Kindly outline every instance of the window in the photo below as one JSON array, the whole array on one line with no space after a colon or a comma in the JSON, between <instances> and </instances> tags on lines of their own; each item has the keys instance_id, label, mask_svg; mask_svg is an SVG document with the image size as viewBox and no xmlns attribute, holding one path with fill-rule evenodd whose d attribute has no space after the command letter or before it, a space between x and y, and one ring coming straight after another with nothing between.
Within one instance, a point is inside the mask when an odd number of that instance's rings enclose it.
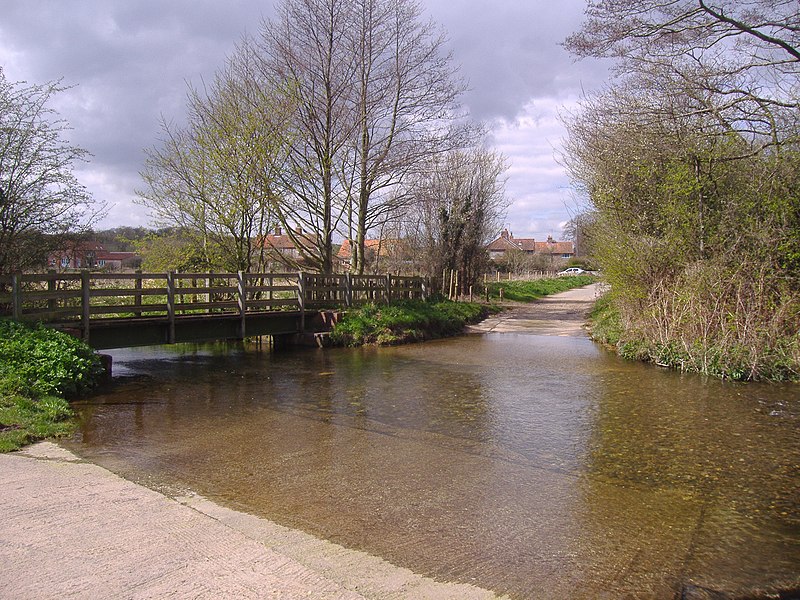
<instances>
[{"instance_id":1,"label":"window","mask_svg":"<svg viewBox=\"0 0 800 600\"><path fill-rule=\"evenodd\" d=\"M99 259L98 262L98 266L100 267L104 267L106 262L105 259Z\"/></svg>"},{"instance_id":2,"label":"window","mask_svg":"<svg viewBox=\"0 0 800 600\"><path fill-rule=\"evenodd\" d=\"M60 261L61 267L64 268L68 267L70 263L70 261L69 257L65 257L62 257Z\"/></svg>"},{"instance_id":3,"label":"window","mask_svg":"<svg viewBox=\"0 0 800 600\"><path fill-rule=\"evenodd\" d=\"M561 257L565 259L567 259L571 257L571 254L567 253L563 253Z\"/></svg>"}]
</instances>

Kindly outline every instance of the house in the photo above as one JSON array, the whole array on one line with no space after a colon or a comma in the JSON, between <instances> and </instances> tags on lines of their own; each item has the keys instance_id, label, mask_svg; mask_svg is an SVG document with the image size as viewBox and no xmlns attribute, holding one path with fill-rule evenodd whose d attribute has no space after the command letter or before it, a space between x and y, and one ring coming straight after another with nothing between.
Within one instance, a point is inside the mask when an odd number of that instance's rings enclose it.
<instances>
[{"instance_id":1,"label":"house","mask_svg":"<svg viewBox=\"0 0 800 600\"><path fill-rule=\"evenodd\" d=\"M367 271L376 272L405 272L413 262L409 249L408 243L404 239L390 238L382 239L365 239L365 265ZM345 239L342 244L337 254L337 259L340 267L346 270L352 266L354 240Z\"/></svg>"},{"instance_id":2,"label":"house","mask_svg":"<svg viewBox=\"0 0 800 600\"><path fill-rule=\"evenodd\" d=\"M526 254L544 256L554 259L569 259L575 255L574 243L570 241L556 241L549 235L546 242L537 242L531 238L515 238L508 229L504 229L498 238L494 240L486 246L490 259L494 261L507 259L509 252L519 252Z\"/></svg>"},{"instance_id":3,"label":"house","mask_svg":"<svg viewBox=\"0 0 800 600\"><path fill-rule=\"evenodd\" d=\"M573 241L557 241L553 240L552 236L548 236L547 241L535 243L535 254L548 255L553 258L569 259L575 256L575 249Z\"/></svg>"},{"instance_id":4,"label":"house","mask_svg":"<svg viewBox=\"0 0 800 600\"><path fill-rule=\"evenodd\" d=\"M297 246L295 239L299 240L301 244L309 248L314 248L318 245L316 236L305 232L300 226L296 227L291 236L283 232L280 226L277 226L274 233L269 234L263 237L260 244L266 253L273 261L286 265L295 266L304 260L302 252Z\"/></svg>"},{"instance_id":5,"label":"house","mask_svg":"<svg viewBox=\"0 0 800 600\"><path fill-rule=\"evenodd\" d=\"M109 251L105 249L101 243L89 241L69 242L63 248L52 253L48 257L48 268L60 270L75 269L100 269L116 271L126 268L135 268L139 266L140 258L135 252Z\"/></svg>"},{"instance_id":6,"label":"house","mask_svg":"<svg viewBox=\"0 0 800 600\"><path fill-rule=\"evenodd\" d=\"M536 250L536 244L534 239L530 238L514 238L512 233L508 229L504 229L501 233L499 237L486 246L490 259L493 260L503 259L507 252L518 251L528 254L533 254Z\"/></svg>"}]
</instances>

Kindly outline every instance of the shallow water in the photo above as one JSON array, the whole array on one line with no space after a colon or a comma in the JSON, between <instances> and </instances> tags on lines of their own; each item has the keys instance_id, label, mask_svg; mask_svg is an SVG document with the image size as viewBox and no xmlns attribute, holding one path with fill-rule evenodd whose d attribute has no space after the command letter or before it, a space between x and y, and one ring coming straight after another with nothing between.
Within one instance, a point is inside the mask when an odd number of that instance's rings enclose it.
<instances>
[{"instance_id":1,"label":"shallow water","mask_svg":"<svg viewBox=\"0 0 800 600\"><path fill-rule=\"evenodd\" d=\"M519 598L670 598L694 587L741 595L800 586L800 434L800 387L726 383L622 361L586 339L514 334L487 334L401 347L296 351L274 354L240 346L158 347L114 352L115 379L109 390L77 405L83 422L69 449L130 478L176 494L190 489L211 499L382 557L438 579L471 583Z\"/></svg>"}]
</instances>

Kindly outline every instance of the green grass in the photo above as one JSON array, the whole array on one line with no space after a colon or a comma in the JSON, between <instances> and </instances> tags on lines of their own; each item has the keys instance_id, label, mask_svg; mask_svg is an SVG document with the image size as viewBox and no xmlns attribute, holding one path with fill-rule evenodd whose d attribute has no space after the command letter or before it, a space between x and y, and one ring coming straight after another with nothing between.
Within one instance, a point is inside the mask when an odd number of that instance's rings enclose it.
<instances>
[{"instance_id":1,"label":"green grass","mask_svg":"<svg viewBox=\"0 0 800 600\"><path fill-rule=\"evenodd\" d=\"M500 298L500 289L503 289L503 299L522 302L530 302L545 296L588 285L599 280L594 275L577 275L575 276L565 276L534 280L528 280L493 282L488 284L490 298Z\"/></svg>"},{"instance_id":2,"label":"green grass","mask_svg":"<svg viewBox=\"0 0 800 600\"><path fill-rule=\"evenodd\" d=\"M357 346L367 344L389 345L440 338L459 334L467 324L476 322L486 317L493 309L483 304L445 301L428 302L418 301L411 301L389 305L369 304L346 312L331 334L331 340L335 345L346 346Z\"/></svg>"},{"instance_id":3,"label":"green grass","mask_svg":"<svg viewBox=\"0 0 800 600\"><path fill-rule=\"evenodd\" d=\"M28 443L41 439L66 435L74 430L74 415L66 398L77 396L93 388L103 371L99 357L87 346L80 341L66 334L39 326L34 327L8 320L0 320L0 453L15 450Z\"/></svg>"}]
</instances>

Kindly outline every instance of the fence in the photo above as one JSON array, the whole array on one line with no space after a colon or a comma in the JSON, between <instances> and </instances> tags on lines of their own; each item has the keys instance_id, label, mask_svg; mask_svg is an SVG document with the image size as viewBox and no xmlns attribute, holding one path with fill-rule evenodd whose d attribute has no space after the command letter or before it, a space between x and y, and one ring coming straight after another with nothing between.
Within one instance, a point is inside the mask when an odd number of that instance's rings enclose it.
<instances>
[{"instance_id":1,"label":"fence","mask_svg":"<svg viewBox=\"0 0 800 600\"><path fill-rule=\"evenodd\" d=\"M388 275L323 275L308 273L144 273L140 272L123 274L83 271L79 273L18 274L0 277L0 314L20 320L40 321L50 323L79 322L87 336L90 320L109 318L167 317L171 323L177 316L227 313L244 315L254 312L348 307L367 302L390 302L402 299L425 299L429 294L427 282L422 277L404 277Z\"/></svg>"}]
</instances>

